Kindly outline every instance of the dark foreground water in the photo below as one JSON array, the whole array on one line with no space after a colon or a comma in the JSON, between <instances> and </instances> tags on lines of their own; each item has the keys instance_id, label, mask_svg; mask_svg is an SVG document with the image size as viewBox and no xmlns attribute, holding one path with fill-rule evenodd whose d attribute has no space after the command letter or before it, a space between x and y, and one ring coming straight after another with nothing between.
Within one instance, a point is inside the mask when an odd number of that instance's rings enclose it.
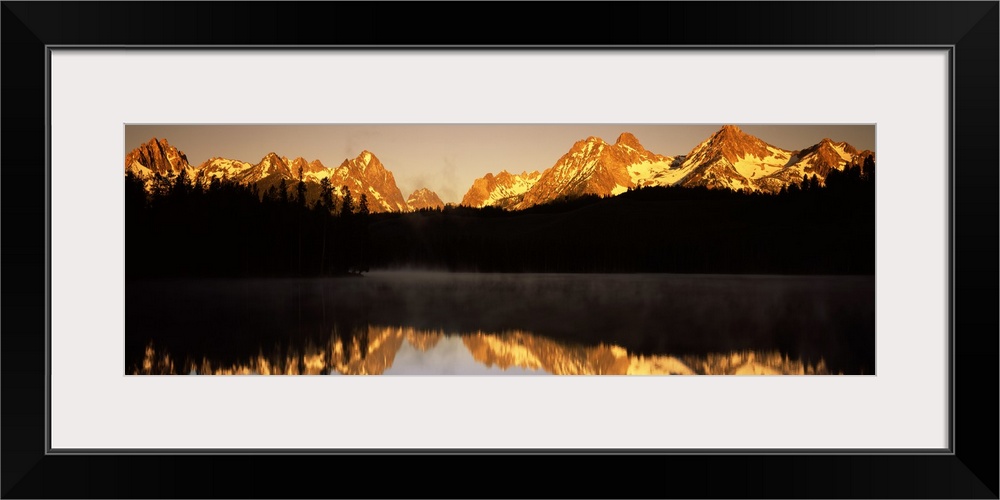
<instances>
[{"instance_id":1,"label":"dark foreground water","mask_svg":"<svg viewBox=\"0 0 1000 500\"><path fill-rule=\"evenodd\" d=\"M429 272L373 272L358 278L152 281L126 282L125 372L131 374L201 373L294 374L665 374L875 374L875 277L811 276L488 274Z\"/></svg>"}]
</instances>

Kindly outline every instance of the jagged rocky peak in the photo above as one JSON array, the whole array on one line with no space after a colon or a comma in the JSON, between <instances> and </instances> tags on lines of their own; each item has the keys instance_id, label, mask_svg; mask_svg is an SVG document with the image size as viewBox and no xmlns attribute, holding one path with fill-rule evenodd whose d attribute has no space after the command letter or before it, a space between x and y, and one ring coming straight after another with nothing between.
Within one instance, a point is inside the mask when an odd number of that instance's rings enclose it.
<instances>
[{"instance_id":1,"label":"jagged rocky peak","mask_svg":"<svg viewBox=\"0 0 1000 500\"><path fill-rule=\"evenodd\" d=\"M617 145L624 145L629 147L633 149L639 150L644 149L637 139L631 132L623 132L618 138L615 143Z\"/></svg>"},{"instance_id":2,"label":"jagged rocky peak","mask_svg":"<svg viewBox=\"0 0 1000 500\"><path fill-rule=\"evenodd\" d=\"M520 174L513 174L505 170L501 170L497 174L489 173L480 178L476 179L461 201L461 205L474 207L495 206L508 207L519 201L526 191L538 180L541 175L538 171L529 172L525 171Z\"/></svg>"},{"instance_id":3,"label":"jagged rocky peak","mask_svg":"<svg viewBox=\"0 0 1000 500\"><path fill-rule=\"evenodd\" d=\"M287 158L283 157L283 159L289 168L293 175L298 176L300 171L305 175L306 174L316 172L323 170L323 166L320 162L317 166L318 160L314 160L313 162L308 162L305 158L300 156L290 161Z\"/></svg>"},{"instance_id":4,"label":"jagged rocky peak","mask_svg":"<svg viewBox=\"0 0 1000 500\"><path fill-rule=\"evenodd\" d=\"M142 144L128 153L125 158L125 169L142 174L150 174L154 173L167 174L177 173L190 167L186 155L168 142L166 138L160 139L153 137L147 142Z\"/></svg>"},{"instance_id":5,"label":"jagged rocky peak","mask_svg":"<svg viewBox=\"0 0 1000 500\"><path fill-rule=\"evenodd\" d=\"M858 155L859 151L853 146L846 142L840 142L835 144L840 147L847 153L853 155Z\"/></svg>"},{"instance_id":6,"label":"jagged rocky peak","mask_svg":"<svg viewBox=\"0 0 1000 500\"><path fill-rule=\"evenodd\" d=\"M803 157L810 154L819 154L840 157L840 150L847 154L853 154L857 152L851 145L845 142L836 142L828 138L823 138L817 143L807 148L793 152L798 156Z\"/></svg>"},{"instance_id":7,"label":"jagged rocky peak","mask_svg":"<svg viewBox=\"0 0 1000 500\"><path fill-rule=\"evenodd\" d=\"M238 173L240 183L245 184L255 183L272 176L277 176L285 178L289 180L295 180L298 176L293 176L286 162L278 155L274 152L268 152L259 162L248 169Z\"/></svg>"},{"instance_id":8,"label":"jagged rocky peak","mask_svg":"<svg viewBox=\"0 0 1000 500\"><path fill-rule=\"evenodd\" d=\"M747 134L735 125L724 125L708 140L708 146L713 154L724 158L731 162L735 162L748 156L763 158L770 155L767 143L754 136Z\"/></svg>"},{"instance_id":9,"label":"jagged rocky peak","mask_svg":"<svg viewBox=\"0 0 1000 500\"><path fill-rule=\"evenodd\" d=\"M753 137L743 131L737 125L723 125L712 137L712 142L736 142L745 141Z\"/></svg>"},{"instance_id":10,"label":"jagged rocky peak","mask_svg":"<svg viewBox=\"0 0 1000 500\"><path fill-rule=\"evenodd\" d=\"M407 203L411 210L418 210L426 208L441 208L445 206L443 202L436 193L427 188L420 188L413 192L407 199Z\"/></svg>"},{"instance_id":11,"label":"jagged rocky peak","mask_svg":"<svg viewBox=\"0 0 1000 500\"><path fill-rule=\"evenodd\" d=\"M630 168L643 164L648 170L652 165L667 162L668 158L650 153L641 146L636 138L630 132L621 133L614 146L609 146L603 139L593 136L578 142L551 167L543 172L537 182L525 193L524 198L515 208L519 209L556 200L565 197L575 197L588 194L604 196L620 194L635 185Z\"/></svg>"},{"instance_id":12,"label":"jagged rocky peak","mask_svg":"<svg viewBox=\"0 0 1000 500\"><path fill-rule=\"evenodd\" d=\"M347 185L353 194L359 197L363 194L367 196L370 210L374 212L403 212L409 209L406 201L395 182L394 176L373 153L364 149L359 155L352 159L345 159L332 175L331 180L335 185Z\"/></svg>"},{"instance_id":13,"label":"jagged rocky peak","mask_svg":"<svg viewBox=\"0 0 1000 500\"><path fill-rule=\"evenodd\" d=\"M266 161L272 163L280 163L288 165L283 158L278 156L274 151L268 153L262 158L262 162Z\"/></svg>"},{"instance_id":14,"label":"jagged rocky peak","mask_svg":"<svg viewBox=\"0 0 1000 500\"><path fill-rule=\"evenodd\" d=\"M593 149L594 146L598 146L607 144L602 138L595 136L590 136L585 139L578 141L575 143L572 149L575 150Z\"/></svg>"},{"instance_id":15,"label":"jagged rocky peak","mask_svg":"<svg viewBox=\"0 0 1000 500\"><path fill-rule=\"evenodd\" d=\"M378 158L371 152L367 150L363 150L359 155L352 159L345 159L341 166L353 167L362 171L366 171L370 168L377 170L384 170L384 167Z\"/></svg>"},{"instance_id":16,"label":"jagged rocky peak","mask_svg":"<svg viewBox=\"0 0 1000 500\"><path fill-rule=\"evenodd\" d=\"M176 148L172 147L169 143L167 138L157 139L156 137L152 137L146 144L150 147L159 149L163 151L167 151L172 149L176 151Z\"/></svg>"},{"instance_id":17,"label":"jagged rocky peak","mask_svg":"<svg viewBox=\"0 0 1000 500\"><path fill-rule=\"evenodd\" d=\"M357 158L360 163L369 164L378 163L378 160L373 153L367 150L363 150L358 156Z\"/></svg>"},{"instance_id":18,"label":"jagged rocky peak","mask_svg":"<svg viewBox=\"0 0 1000 500\"><path fill-rule=\"evenodd\" d=\"M816 145L821 147L828 148L832 150L837 150L842 151L845 153L853 155L858 153L857 149L846 142L837 142L829 138L825 137Z\"/></svg>"}]
</instances>

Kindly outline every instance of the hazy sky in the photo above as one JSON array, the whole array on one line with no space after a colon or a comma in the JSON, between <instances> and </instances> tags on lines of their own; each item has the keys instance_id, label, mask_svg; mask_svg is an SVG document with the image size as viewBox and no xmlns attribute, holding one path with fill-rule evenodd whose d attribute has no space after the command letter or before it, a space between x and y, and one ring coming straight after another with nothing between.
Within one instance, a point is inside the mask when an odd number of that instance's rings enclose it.
<instances>
[{"instance_id":1,"label":"hazy sky","mask_svg":"<svg viewBox=\"0 0 1000 500\"><path fill-rule=\"evenodd\" d=\"M255 163L271 151L291 159L301 156L310 161L318 159L328 167L337 167L345 158L354 158L364 150L372 152L394 176L404 198L418 188L426 187L437 193L444 202L459 202L476 178L503 170L515 173L550 168L577 141L595 135L612 144L623 131L631 132L648 151L669 156L685 154L720 128L722 124L674 125L587 124L551 125L365 125L125 125L125 153L154 137L164 139L185 153L191 165L196 166L215 156ZM876 125L759 125L737 124L743 130L775 146L789 150L803 149L817 143L824 137L849 143L861 150L876 150Z\"/></svg>"}]
</instances>

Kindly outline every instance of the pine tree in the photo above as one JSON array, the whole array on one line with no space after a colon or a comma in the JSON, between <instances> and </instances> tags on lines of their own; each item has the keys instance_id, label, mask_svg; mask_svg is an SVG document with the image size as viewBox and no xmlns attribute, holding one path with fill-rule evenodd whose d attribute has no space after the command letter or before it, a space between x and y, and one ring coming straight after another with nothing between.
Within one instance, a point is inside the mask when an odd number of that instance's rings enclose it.
<instances>
[{"instance_id":1,"label":"pine tree","mask_svg":"<svg viewBox=\"0 0 1000 500\"><path fill-rule=\"evenodd\" d=\"M126 178L125 186L126 198L126 206L131 210L140 211L146 208L147 195L142 177L137 175L132 171L126 171Z\"/></svg>"},{"instance_id":2,"label":"pine tree","mask_svg":"<svg viewBox=\"0 0 1000 500\"><path fill-rule=\"evenodd\" d=\"M350 216L353 212L353 202L351 194L349 188L345 185L343 188L344 194L340 214L342 216Z\"/></svg>"},{"instance_id":3,"label":"pine tree","mask_svg":"<svg viewBox=\"0 0 1000 500\"><path fill-rule=\"evenodd\" d=\"M369 270L368 261L368 249L370 245L368 232L369 216L369 210L367 196L363 192L359 204L359 218L357 230L359 234L357 235L359 254L357 261L357 270L360 272L366 272Z\"/></svg>"},{"instance_id":4,"label":"pine tree","mask_svg":"<svg viewBox=\"0 0 1000 500\"><path fill-rule=\"evenodd\" d=\"M874 182L875 178L875 164L874 159L872 155L868 155L864 161L862 173L862 178L866 181L870 182Z\"/></svg>"},{"instance_id":5,"label":"pine tree","mask_svg":"<svg viewBox=\"0 0 1000 500\"><path fill-rule=\"evenodd\" d=\"M826 188L832 191L838 191L842 186L843 171L836 169L832 169L827 175L824 181Z\"/></svg>"},{"instance_id":6,"label":"pine tree","mask_svg":"<svg viewBox=\"0 0 1000 500\"><path fill-rule=\"evenodd\" d=\"M287 205L289 201L288 187L285 179L283 177L279 184L278 188L279 192L278 191L279 200L282 205Z\"/></svg>"},{"instance_id":7,"label":"pine tree","mask_svg":"<svg viewBox=\"0 0 1000 500\"><path fill-rule=\"evenodd\" d=\"M278 201L277 189L273 184L264 191L263 200L267 202L274 202Z\"/></svg>"},{"instance_id":8,"label":"pine tree","mask_svg":"<svg viewBox=\"0 0 1000 500\"><path fill-rule=\"evenodd\" d=\"M306 206L306 185L304 181L303 169L300 166L298 173L298 183L296 187L297 195L296 201L300 207L305 208Z\"/></svg>"},{"instance_id":9,"label":"pine tree","mask_svg":"<svg viewBox=\"0 0 1000 500\"><path fill-rule=\"evenodd\" d=\"M332 186L329 178L323 178L320 183L321 190L318 202L328 213L333 211L335 207L332 194Z\"/></svg>"},{"instance_id":10,"label":"pine tree","mask_svg":"<svg viewBox=\"0 0 1000 500\"><path fill-rule=\"evenodd\" d=\"M172 186L169 179L158 172L156 172L153 178L152 189L152 196L155 201L167 195L170 191Z\"/></svg>"},{"instance_id":11,"label":"pine tree","mask_svg":"<svg viewBox=\"0 0 1000 500\"><path fill-rule=\"evenodd\" d=\"M184 201L190 190L189 180L185 170L181 170L175 180L171 190L171 196L176 200Z\"/></svg>"},{"instance_id":12,"label":"pine tree","mask_svg":"<svg viewBox=\"0 0 1000 500\"><path fill-rule=\"evenodd\" d=\"M206 180L206 176L203 170L199 170L197 174L194 182L194 186L197 192L202 193L206 190L207 184Z\"/></svg>"},{"instance_id":13,"label":"pine tree","mask_svg":"<svg viewBox=\"0 0 1000 500\"><path fill-rule=\"evenodd\" d=\"M366 194L362 193L359 205L359 214L363 216L369 215L369 210L367 198Z\"/></svg>"}]
</instances>

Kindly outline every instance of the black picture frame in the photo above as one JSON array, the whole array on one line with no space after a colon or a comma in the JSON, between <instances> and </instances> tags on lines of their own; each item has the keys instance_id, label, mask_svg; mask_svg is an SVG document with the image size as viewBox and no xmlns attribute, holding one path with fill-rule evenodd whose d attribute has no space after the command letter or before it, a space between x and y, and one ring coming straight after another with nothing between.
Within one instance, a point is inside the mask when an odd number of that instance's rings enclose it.
<instances>
[{"instance_id":1,"label":"black picture frame","mask_svg":"<svg viewBox=\"0 0 1000 500\"><path fill-rule=\"evenodd\" d=\"M2 212L5 273L0 358L2 373L2 495L6 498L51 497L269 497L566 496L570 497L811 498L997 498L998 492L998 316L998 94L999 2L672 2L553 4L544 9L535 3L352 3L331 5L319 2L3 2L2 11ZM46 327L46 269L47 46L208 46L234 48L253 46L446 46L457 43L473 48L499 45L533 47L710 47L717 46L950 47L952 76L953 185L952 222L952 445L950 454L558 454L367 454L353 455L139 454L51 455L46 450ZM563 28L602 19L609 10L634 21L566 35ZM470 479L483 489L468 491L457 487ZM256 26L253 30L223 29L219 26ZM386 476L383 480L360 480L374 473ZM778 18L781 28L765 29Z\"/></svg>"}]
</instances>

